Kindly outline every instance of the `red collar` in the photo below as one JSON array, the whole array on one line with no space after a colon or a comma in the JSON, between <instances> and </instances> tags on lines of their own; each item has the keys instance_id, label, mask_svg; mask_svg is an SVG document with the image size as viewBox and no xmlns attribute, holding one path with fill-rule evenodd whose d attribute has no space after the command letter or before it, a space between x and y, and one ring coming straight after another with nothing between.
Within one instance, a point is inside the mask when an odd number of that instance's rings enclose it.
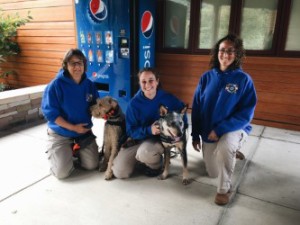
<instances>
[{"instance_id":1,"label":"red collar","mask_svg":"<svg viewBox=\"0 0 300 225\"><path fill-rule=\"evenodd\" d=\"M116 110L112 109L102 117L104 120L108 120L113 114L114 116L115 111Z\"/></svg>"}]
</instances>

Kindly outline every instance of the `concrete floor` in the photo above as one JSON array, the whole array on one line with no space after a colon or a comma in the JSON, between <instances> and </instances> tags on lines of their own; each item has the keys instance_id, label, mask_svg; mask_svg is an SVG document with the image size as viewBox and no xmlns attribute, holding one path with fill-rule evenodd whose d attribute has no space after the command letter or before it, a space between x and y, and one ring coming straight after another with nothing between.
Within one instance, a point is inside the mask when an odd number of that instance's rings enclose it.
<instances>
[{"instance_id":1,"label":"concrete floor","mask_svg":"<svg viewBox=\"0 0 300 225\"><path fill-rule=\"evenodd\" d=\"M206 175L201 154L193 150L191 146L191 137L188 144L188 155L190 176L192 183L184 187L181 182L181 162L179 157L171 159L170 176L167 180L162 181L136 173L132 178L125 180L104 181L104 174L97 171L91 171L75 170L71 177L65 180L61 181L50 175L45 152L46 136L46 123L40 124L29 124L5 131L0 131L0 176L1 180L0 191L0 225L52 225L56 224L89 225L99 224L104 225L138 225L142 224L157 225L188 225L192 224L211 225L293 225L300 224L300 132L279 129L254 125L254 129L242 151L246 155L246 160L237 162L233 183L235 197L229 205L221 207L213 203L216 192L216 179L210 179ZM101 130L97 121L97 130Z\"/></svg>"}]
</instances>

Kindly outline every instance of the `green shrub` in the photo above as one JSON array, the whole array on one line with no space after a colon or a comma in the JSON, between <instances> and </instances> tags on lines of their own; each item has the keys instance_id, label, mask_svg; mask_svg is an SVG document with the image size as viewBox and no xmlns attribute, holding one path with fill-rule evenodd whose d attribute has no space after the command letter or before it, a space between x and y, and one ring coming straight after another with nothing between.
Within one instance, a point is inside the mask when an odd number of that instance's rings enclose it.
<instances>
[{"instance_id":1,"label":"green shrub","mask_svg":"<svg viewBox=\"0 0 300 225\"><path fill-rule=\"evenodd\" d=\"M0 78L4 79L4 80L8 78L8 76L12 75L16 75L16 72L12 70L8 71L3 71L1 68L1 63L6 62L6 58L9 56L15 55L21 52L18 44L16 40L17 30L20 26L24 25L31 20L32 20L32 16L31 18L30 13L29 11L28 14L25 18L21 18L18 13L17 13L13 15L4 15L3 10L0 9L0 68L2 72L0 72ZM8 84L4 82L0 82L0 91L3 91L9 88Z\"/></svg>"}]
</instances>

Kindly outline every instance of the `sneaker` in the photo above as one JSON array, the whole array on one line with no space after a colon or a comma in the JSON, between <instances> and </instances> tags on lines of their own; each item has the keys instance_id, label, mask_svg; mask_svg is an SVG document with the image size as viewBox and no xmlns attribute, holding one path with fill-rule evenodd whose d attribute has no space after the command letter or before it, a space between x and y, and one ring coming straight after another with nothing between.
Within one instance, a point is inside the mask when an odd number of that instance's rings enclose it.
<instances>
[{"instance_id":1,"label":"sneaker","mask_svg":"<svg viewBox=\"0 0 300 225\"><path fill-rule=\"evenodd\" d=\"M161 174L162 171L161 168L157 169L151 169L151 168L146 166L145 171L144 169L144 174L149 177L155 177Z\"/></svg>"},{"instance_id":2,"label":"sneaker","mask_svg":"<svg viewBox=\"0 0 300 225\"><path fill-rule=\"evenodd\" d=\"M215 203L218 205L225 205L229 202L231 194L231 193L229 190L226 194L222 194L218 193L217 194L215 197Z\"/></svg>"},{"instance_id":3,"label":"sneaker","mask_svg":"<svg viewBox=\"0 0 300 225\"><path fill-rule=\"evenodd\" d=\"M159 175L163 172L163 166L164 162L163 160L163 156L161 156L160 161L160 167L157 169L153 169L147 166L146 164L139 161L138 160L135 166L136 169L141 172L145 174L146 176L151 177L155 177Z\"/></svg>"},{"instance_id":4,"label":"sneaker","mask_svg":"<svg viewBox=\"0 0 300 225\"><path fill-rule=\"evenodd\" d=\"M73 157L73 165L75 169L82 169L81 164L80 158L78 157Z\"/></svg>"},{"instance_id":5,"label":"sneaker","mask_svg":"<svg viewBox=\"0 0 300 225\"><path fill-rule=\"evenodd\" d=\"M144 174L149 177L153 177L157 176L161 174L162 170L161 168L157 169L153 169L149 167L143 163L142 163L138 161L136 164L136 169Z\"/></svg>"}]
</instances>

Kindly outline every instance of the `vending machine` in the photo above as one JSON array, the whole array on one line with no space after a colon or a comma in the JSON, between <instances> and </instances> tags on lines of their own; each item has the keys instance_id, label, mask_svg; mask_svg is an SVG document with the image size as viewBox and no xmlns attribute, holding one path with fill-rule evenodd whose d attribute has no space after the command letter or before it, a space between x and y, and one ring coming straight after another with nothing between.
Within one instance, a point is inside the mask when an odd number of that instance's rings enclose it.
<instances>
[{"instance_id":1,"label":"vending machine","mask_svg":"<svg viewBox=\"0 0 300 225\"><path fill-rule=\"evenodd\" d=\"M95 82L101 97L109 95L117 99L124 113L131 98L138 89L137 77L137 73L141 68L148 67L154 67L155 59L155 19L156 0L75 0L76 26L78 47L85 55L88 61L88 68L87 72L88 78Z\"/></svg>"}]
</instances>

